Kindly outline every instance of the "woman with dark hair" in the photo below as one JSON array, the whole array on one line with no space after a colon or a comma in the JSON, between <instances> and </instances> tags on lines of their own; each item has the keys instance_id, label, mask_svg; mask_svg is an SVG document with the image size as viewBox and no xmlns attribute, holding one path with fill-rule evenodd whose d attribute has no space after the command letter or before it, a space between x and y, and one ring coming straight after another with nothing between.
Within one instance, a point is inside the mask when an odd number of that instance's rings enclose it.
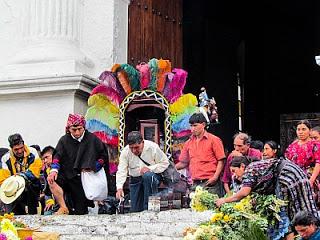
<instances>
[{"instance_id":1,"label":"woman with dark hair","mask_svg":"<svg viewBox=\"0 0 320 240\"><path fill-rule=\"evenodd\" d=\"M297 123L296 128L297 139L291 143L288 147L285 152L285 157L295 163L304 170L308 177L315 194L317 197L319 194L319 190L318 186L319 182L320 164L320 141L312 140L310 136L310 132L312 128L310 122L306 120L302 120ZM319 203L319 197L315 200Z\"/></svg>"},{"instance_id":2,"label":"woman with dark hair","mask_svg":"<svg viewBox=\"0 0 320 240\"><path fill-rule=\"evenodd\" d=\"M249 158L242 156L240 157L234 157L231 163L230 169L236 178L240 181L242 185L240 190L232 196L225 198L221 198L216 201L216 205L219 207L225 203L240 201L241 199L253 192L261 194L275 194L279 199L283 199L289 203L286 207L282 207L281 211L282 223L277 228L273 229L270 239L276 240L282 238L287 234L287 239L293 239L293 234L289 228L290 221L298 211L305 210L311 212L315 217L319 217L316 206L312 193L311 186L305 173L295 164L282 158L278 159L277 158L251 162Z\"/></svg>"},{"instance_id":3,"label":"woman with dark hair","mask_svg":"<svg viewBox=\"0 0 320 240\"><path fill-rule=\"evenodd\" d=\"M267 159L278 158L281 156L279 146L275 141L274 141L271 140L264 143L263 152L263 159Z\"/></svg>"},{"instance_id":4,"label":"woman with dark hair","mask_svg":"<svg viewBox=\"0 0 320 240\"><path fill-rule=\"evenodd\" d=\"M295 216L292 222L292 225L299 234L302 237L298 240L319 240L320 238L319 220L313 216L314 215L306 211L299 211Z\"/></svg>"},{"instance_id":5,"label":"woman with dark hair","mask_svg":"<svg viewBox=\"0 0 320 240\"><path fill-rule=\"evenodd\" d=\"M320 126L316 126L312 128L310 135L310 137L314 140L320 141Z\"/></svg>"}]
</instances>

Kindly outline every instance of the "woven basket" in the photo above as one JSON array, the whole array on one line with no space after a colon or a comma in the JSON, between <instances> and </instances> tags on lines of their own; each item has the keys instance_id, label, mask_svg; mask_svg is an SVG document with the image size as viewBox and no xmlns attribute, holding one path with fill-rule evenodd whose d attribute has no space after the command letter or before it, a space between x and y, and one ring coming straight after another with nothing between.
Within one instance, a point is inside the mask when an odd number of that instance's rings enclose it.
<instances>
[{"instance_id":1,"label":"woven basket","mask_svg":"<svg viewBox=\"0 0 320 240\"><path fill-rule=\"evenodd\" d=\"M26 228L17 228L18 237L22 240L24 240L28 237L32 237L32 235L34 231L34 229Z\"/></svg>"}]
</instances>

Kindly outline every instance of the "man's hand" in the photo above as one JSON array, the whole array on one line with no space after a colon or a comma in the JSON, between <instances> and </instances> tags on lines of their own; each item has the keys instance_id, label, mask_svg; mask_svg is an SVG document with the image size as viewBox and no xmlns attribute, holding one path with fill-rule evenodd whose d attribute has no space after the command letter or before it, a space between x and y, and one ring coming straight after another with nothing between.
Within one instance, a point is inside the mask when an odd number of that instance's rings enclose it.
<instances>
[{"instance_id":1,"label":"man's hand","mask_svg":"<svg viewBox=\"0 0 320 240\"><path fill-rule=\"evenodd\" d=\"M241 153L238 151L234 150L229 154L234 157L237 156L243 156L242 153Z\"/></svg>"},{"instance_id":2,"label":"man's hand","mask_svg":"<svg viewBox=\"0 0 320 240\"><path fill-rule=\"evenodd\" d=\"M208 180L205 184L205 186L211 186L216 185L214 184L218 181L218 177L213 176L212 178L208 179Z\"/></svg>"},{"instance_id":3,"label":"man's hand","mask_svg":"<svg viewBox=\"0 0 320 240\"><path fill-rule=\"evenodd\" d=\"M122 199L124 196L123 188L122 190L121 188L117 190L116 194L116 198L118 199Z\"/></svg>"},{"instance_id":4,"label":"man's hand","mask_svg":"<svg viewBox=\"0 0 320 240\"><path fill-rule=\"evenodd\" d=\"M150 171L150 169L146 167L144 167L140 169L140 174L143 175L145 173Z\"/></svg>"},{"instance_id":5,"label":"man's hand","mask_svg":"<svg viewBox=\"0 0 320 240\"><path fill-rule=\"evenodd\" d=\"M47 203L44 209L44 211L48 211L48 210L52 209L52 208L54 204L52 203Z\"/></svg>"},{"instance_id":6,"label":"man's hand","mask_svg":"<svg viewBox=\"0 0 320 240\"><path fill-rule=\"evenodd\" d=\"M58 173L54 171L52 172L48 175L47 180L49 184L53 184L56 180L58 175Z\"/></svg>"}]
</instances>

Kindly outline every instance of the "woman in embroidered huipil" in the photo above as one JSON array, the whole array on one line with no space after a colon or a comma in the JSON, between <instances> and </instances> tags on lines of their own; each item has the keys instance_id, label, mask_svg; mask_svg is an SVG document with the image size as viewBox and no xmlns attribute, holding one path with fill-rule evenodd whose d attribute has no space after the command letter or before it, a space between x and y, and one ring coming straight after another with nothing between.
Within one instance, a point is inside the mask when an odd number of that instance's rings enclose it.
<instances>
[{"instance_id":1,"label":"woman in embroidered huipil","mask_svg":"<svg viewBox=\"0 0 320 240\"><path fill-rule=\"evenodd\" d=\"M307 176L300 167L290 161L283 158L274 158L251 162L251 159L244 156L237 156L233 158L230 166L230 170L236 179L241 182L241 188L239 191L228 197L219 199L215 202L218 207L226 203L239 201L250 194L252 192L265 195L274 194L279 198L287 202L286 206L281 207L279 215L281 219L276 225L269 227L268 232L269 239L276 240L284 239L289 240L294 239L294 235L290 226L290 223L296 213L300 211L308 211L316 217L319 217L316 205L312 193L311 187Z\"/></svg>"},{"instance_id":2,"label":"woman in embroidered huipil","mask_svg":"<svg viewBox=\"0 0 320 240\"><path fill-rule=\"evenodd\" d=\"M320 160L320 142L311 139L310 135L311 125L309 121L305 120L302 120L297 123L296 129L297 139L290 144L286 150L285 155L286 158L292 161L302 168L308 176L310 183L314 190L317 195L319 191L319 186Z\"/></svg>"}]
</instances>

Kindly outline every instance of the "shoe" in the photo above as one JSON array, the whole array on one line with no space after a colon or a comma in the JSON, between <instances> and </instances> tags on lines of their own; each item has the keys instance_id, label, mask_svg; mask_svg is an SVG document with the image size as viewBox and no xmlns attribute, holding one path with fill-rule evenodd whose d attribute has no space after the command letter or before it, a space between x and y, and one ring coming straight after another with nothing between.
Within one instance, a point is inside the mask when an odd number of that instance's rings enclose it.
<instances>
[{"instance_id":1,"label":"shoe","mask_svg":"<svg viewBox=\"0 0 320 240\"><path fill-rule=\"evenodd\" d=\"M60 207L57 212L54 213L54 215L68 215L69 214L69 210L66 208Z\"/></svg>"}]
</instances>

